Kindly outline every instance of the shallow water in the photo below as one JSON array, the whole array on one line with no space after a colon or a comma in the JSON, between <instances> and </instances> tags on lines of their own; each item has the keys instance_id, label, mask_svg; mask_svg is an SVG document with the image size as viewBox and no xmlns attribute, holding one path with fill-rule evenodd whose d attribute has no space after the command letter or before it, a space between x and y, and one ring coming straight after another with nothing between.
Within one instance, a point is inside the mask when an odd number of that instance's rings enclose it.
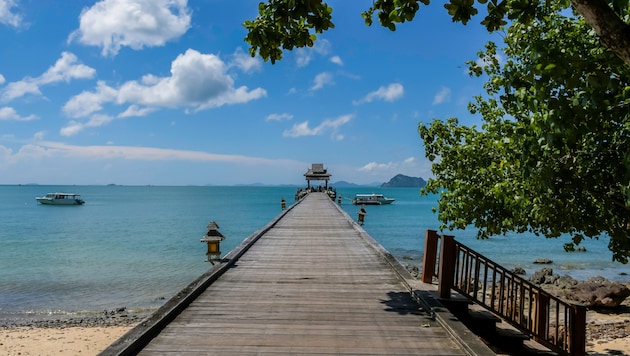
<instances>
[{"instance_id":1,"label":"shallow water","mask_svg":"<svg viewBox=\"0 0 630 356\"><path fill-rule=\"evenodd\" d=\"M205 245L199 241L211 219L216 221L226 239L221 245L224 255L281 212L280 199L285 198L291 205L296 187L191 187L113 186L0 186L0 313L0 319L18 317L82 312L96 313L124 306L131 310L154 309L208 269L210 265L205 260ZM597 274L615 280L628 280L619 273L626 271L628 266L610 262L607 241L585 241L586 253L565 253L562 246L565 241L524 235L512 235L480 241L474 238L474 231L458 231L453 233L458 240L508 268L520 266L530 273L541 268L531 263L537 258L550 258L556 273L569 274L580 280ZM431 208L436 205L435 197L421 197L417 188L350 188L337 190L343 196L342 207L352 217L356 219L358 207L350 204L353 194L378 192L397 199L392 205L368 206L364 227L368 233L404 263L421 265L425 229L437 229L439 224ZM34 198L55 190L81 194L86 203L82 206L45 206L37 203Z\"/></svg>"}]
</instances>

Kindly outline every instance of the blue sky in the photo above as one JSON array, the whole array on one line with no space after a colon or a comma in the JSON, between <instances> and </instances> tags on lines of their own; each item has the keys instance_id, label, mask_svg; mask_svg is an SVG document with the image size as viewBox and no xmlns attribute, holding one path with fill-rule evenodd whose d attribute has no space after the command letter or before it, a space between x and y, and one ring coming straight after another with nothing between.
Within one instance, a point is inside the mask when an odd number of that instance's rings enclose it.
<instances>
[{"instance_id":1,"label":"blue sky","mask_svg":"<svg viewBox=\"0 0 630 356\"><path fill-rule=\"evenodd\" d=\"M303 175L312 163L324 163L335 181L343 180L361 184L387 181L398 173L427 179L431 174L417 130L418 123L457 116L466 125L479 121L465 110L474 95L482 94L482 81L467 76L465 62L473 59L490 37L476 22L467 26L453 23L440 2L421 9L413 22L400 25L394 33L375 24L368 28L359 14L370 6L371 0L330 0L335 28L322 35L314 47L287 52L276 65L248 56L243 21L256 18L258 0L100 0L0 0L0 184L91 184L160 185L305 184Z\"/></svg>"}]
</instances>

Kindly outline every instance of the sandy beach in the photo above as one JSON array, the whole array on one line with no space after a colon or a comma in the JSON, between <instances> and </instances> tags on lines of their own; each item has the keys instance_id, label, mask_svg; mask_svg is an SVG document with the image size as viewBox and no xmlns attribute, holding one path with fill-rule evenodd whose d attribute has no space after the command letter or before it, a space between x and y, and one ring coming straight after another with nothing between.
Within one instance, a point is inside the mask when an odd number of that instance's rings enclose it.
<instances>
[{"instance_id":1,"label":"sandy beach","mask_svg":"<svg viewBox=\"0 0 630 356\"><path fill-rule=\"evenodd\" d=\"M32 327L0 328L0 354L8 356L25 355L33 356L42 355L96 355L129 330L132 326L109 326L105 327L78 327L56 328Z\"/></svg>"},{"instance_id":2,"label":"sandy beach","mask_svg":"<svg viewBox=\"0 0 630 356\"><path fill-rule=\"evenodd\" d=\"M123 325L125 326L69 327L6 327L0 328L0 354L8 356L89 355L95 355L99 353L133 327L133 325ZM587 315L587 335L588 339L586 348L589 355L630 355L630 313L606 314L589 311Z\"/></svg>"}]
</instances>

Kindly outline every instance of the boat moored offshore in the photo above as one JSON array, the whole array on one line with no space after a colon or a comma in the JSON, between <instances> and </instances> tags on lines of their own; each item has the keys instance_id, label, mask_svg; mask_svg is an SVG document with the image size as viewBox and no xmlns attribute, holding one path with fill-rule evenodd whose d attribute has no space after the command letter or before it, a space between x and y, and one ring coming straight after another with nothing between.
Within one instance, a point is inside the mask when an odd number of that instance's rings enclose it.
<instances>
[{"instance_id":1,"label":"boat moored offshore","mask_svg":"<svg viewBox=\"0 0 630 356\"><path fill-rule=\"evenodd\" d=\"M352 203L356 205L383 205L390 204L395 201L395 199L386 197L382 194L377 194L373 193L371 194L356 194L354 198L352 199Z\"/></svg>"},{"instance_id":2,"label":"boat moored offshore","mask_svg":"<svg viewBox=\"0 0 630 356\"><path fill-rule=\"evenodd\" d=\"M46 205L82 205L86 202L78 195L80 194L55 192L56 193L48 193L42 197L36 197L36 200L40 203Z\"/></svg>"}]
</instances>

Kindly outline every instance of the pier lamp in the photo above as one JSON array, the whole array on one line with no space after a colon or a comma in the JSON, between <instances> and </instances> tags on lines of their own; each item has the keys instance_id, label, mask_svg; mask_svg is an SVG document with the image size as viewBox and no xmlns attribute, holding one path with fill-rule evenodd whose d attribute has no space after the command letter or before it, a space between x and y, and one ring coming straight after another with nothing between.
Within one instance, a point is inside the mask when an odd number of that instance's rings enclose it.
<instances>
[{"instance_id":1,"label":"pier lamp","mask_svg":"<svg viewBox=\"0 0 630 356\"><path fill-rule=\"evenodd\" d=\"M364 220L366 214L367 216L367 212L365 208L365 205L361 205L361 206L358 212L358 222L361 227L364 223Z\"/></svg>"},{"instance_id":2,"label":"pier lamp","mask_svg":"<svg viewBox=\"0 0 630 356\"><path fill-rule=\"evenodd\" d=\"M206 255L207 257L207 261L214 265L214 262L221 259L220 242L226 238L218 231L219 227L215 221L211 221L207 226L208 232L202 237L200 241L207 243L207 251Z\"/></svg>"}]
</instances>

